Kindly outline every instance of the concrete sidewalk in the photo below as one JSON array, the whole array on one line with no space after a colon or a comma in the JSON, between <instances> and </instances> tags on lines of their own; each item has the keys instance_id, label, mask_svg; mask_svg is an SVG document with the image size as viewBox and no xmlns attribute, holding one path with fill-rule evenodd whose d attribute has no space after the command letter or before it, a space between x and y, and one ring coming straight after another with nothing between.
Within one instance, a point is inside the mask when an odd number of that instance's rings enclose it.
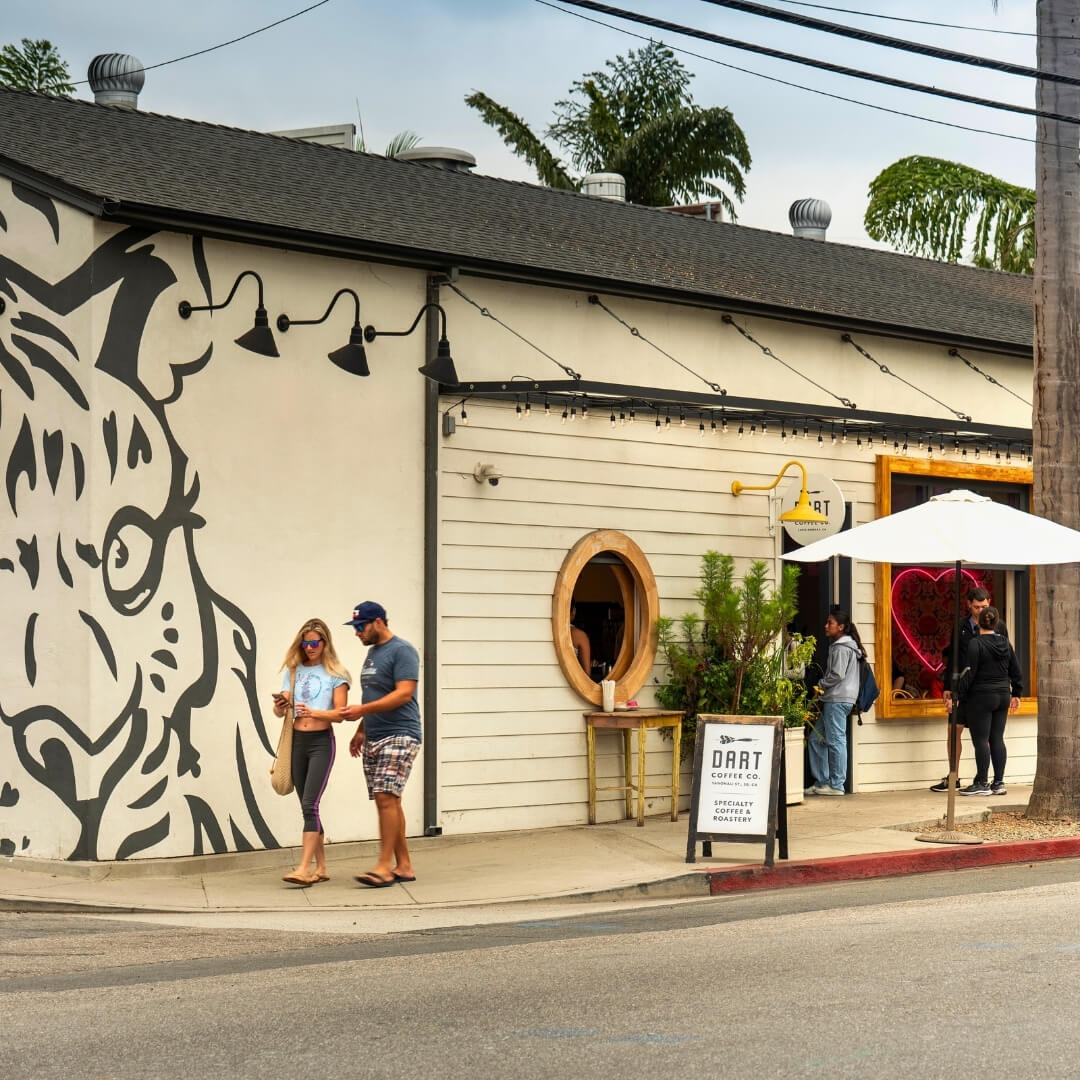
<instances>
[{"instance_id":1,"label":"concrete sidewalk","mask_svg":"<svg viewBox=\"0 0 1080 1080\"><path fill-rule=\"evenodd\" d=\"M410 840L418 881L377 890L360 886L352 878L374 864L375 843L334 844L327 847L331 881L308 888L287 885L280 876L293 867L297 849L191 858L86 865L11 857L0 862L0 910L73 911L109 913L315 913L430 909L534 901L645 901L700 897L737 889L769 887L1080 855L1080 838L971 846L924 844L899 826L937 821L945 813L946 796L925 790L852 795L842 800L808 797L803 805L788 808L790 860L765 871L763 844L714 844L711 859L686 864L687 814L677 822L654 816L639 829L633 821L529 831ZM978 820L985 809L998 811L1025 807L1031 790L1021 786L1004 798L966 798L957 800L957 822Z\"/></svg>"}]
</instances>

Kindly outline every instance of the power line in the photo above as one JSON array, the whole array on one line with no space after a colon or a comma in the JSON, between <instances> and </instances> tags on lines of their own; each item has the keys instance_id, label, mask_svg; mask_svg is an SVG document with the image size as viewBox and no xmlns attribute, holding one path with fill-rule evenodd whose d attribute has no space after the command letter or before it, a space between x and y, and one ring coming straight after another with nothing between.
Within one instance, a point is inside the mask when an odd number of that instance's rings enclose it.
<instances>
[{"instance_id":1,"label":"power line","mask_svg":"<svg viewBox=\"0 0 1080 1080\"><path fill-rule=\"evenodd\" d=\"M805 28L849 38L865 43L917 54L945 61L969 65L1019 76L1080 86L1080 78L1036 69L1025 66L892 37L836 23L829 22L798 13L781 11L749 0L702 0L712 5L795 25Z\"/></svg>"},{"instance_id":2,"label":"power line","mask_svg":"<svg viewBox=\"0 0 1080 1080\"><path fill-rule=\"evenodd\" d=\"M1080 124L1080 119L1023 106L1009 104L871 73L859 70L709 33L700 29L689 27L588 0L561 0L562 3L706 41L851 77L980 106L1071 124Z\"/></svg>"},{"instance_id":3,"label":"power line","mask_svg":"<svg viewBox=\"0 0 1080 1080\"><path fill-rule=\"evenodd\" d=\"M534 0L539 4L561 13L644 42L657 42L677 53L720 66L736 72L819 96L896 116L963 131L1033 144L1058 146L1059 144L1027 136L1016 135L938 119L898 109L888 107L798 83L775 76L769 75L687 49L584 14L579 11L567 10L548 0Z\"/></svg>"},{"instance_id":4,"label":"power line","mask_svg":"<svg viewBox=\"0 0 1080 1080\"><path fill-rule=\"evenodd\" d=\"M132 74L149 71L203 55L242 41L287 22L331 2L331 0L317 0L319 1L297 12L235 38L180 57L135 69L125 74ZM87 84L89 79L75 81L75 86Z\"/></svg>"},{"instance_id":5,"label":"power line","mask_svg":"<svg viewBox=\"0 0 1080 1080\"><path fill-rule=\"evenodd\" d=\"M796 6L889 21L920 25L936 28L953 29L973 32L1025 37L1038 37L1034 32L1013 31L994 28L944 23L856 10L796 0L776 0L780 2ZM1074 36L1066 35L1071 41Z\"/></svg>"}]
</instances>

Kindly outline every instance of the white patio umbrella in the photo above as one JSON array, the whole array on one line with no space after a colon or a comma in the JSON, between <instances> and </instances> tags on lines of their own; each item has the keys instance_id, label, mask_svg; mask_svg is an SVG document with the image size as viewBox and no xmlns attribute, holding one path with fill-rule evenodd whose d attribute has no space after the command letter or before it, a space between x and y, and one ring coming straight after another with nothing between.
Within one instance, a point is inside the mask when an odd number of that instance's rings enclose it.
<instances>
[{"instance_id":1,"label":"white patio umbrella","mask_svg":"<svg viewBox=\"0 0 1080 1080\"><path fill-rule=\"evenodd\" d=\"M810 562L841 556L876 562L929 565L956 564L956 626L962 615L960 600L960 571L962 562L1001 567L1080 562L1080 532L965 490L956 490L936 496L917 506L885 516L781 556L784 560ZM919 839L958 843L978 842L976 838L953 831L957 763L950 752L946 832L937 837L927 836ZM952 686L955 690L960 662L956 628L954 632ZM949 713L950 726L956 723L954 712ZM954 745L950 732L949 747Z\"/></svg>"}]
</instances>

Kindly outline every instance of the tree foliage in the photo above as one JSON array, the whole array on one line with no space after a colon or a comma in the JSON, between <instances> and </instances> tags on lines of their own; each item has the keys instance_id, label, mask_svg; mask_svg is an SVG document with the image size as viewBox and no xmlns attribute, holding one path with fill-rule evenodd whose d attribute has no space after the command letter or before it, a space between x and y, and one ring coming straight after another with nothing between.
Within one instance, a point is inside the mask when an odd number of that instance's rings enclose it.
<instances>
[{"instance_id":1,"label":"tree foliage","mask_svg":"<svg viewBox=\"0 0 1080 1080\"><path fill-rule=\"evenodd\" d=\"M788 724L803 724L809 708L805 683L790 672L812 660L816 641L796 637L785 650L782 633L796 613L798 568L785 564L779 585L770 592L765 561L753 561L741 582L735 580L733 557L710 551L702 557L701 584L695 594L701 608L701 615L689 611L677 622L669 617L658 620L659 644L669 669L667 682L658 688L657 697L664 708L683 710L688 733L692 729L700 712L733 715L783 715Z\"/></svg>"},{"instance_id":2,"label":"tree foliage","mask_svg":"<svg viewBox=\"0 0 1080 1080\"><path fill-rule=\"evenodd\" d=\"M648 205L668 205L706 197L720 202L733 221L737 215L732 197L741 201L745 194L744 172L750 169L751 158L745 137L728 108L695 106L688 88L692 77L671 50L653 41L645 47L607 61L605 70L588 73L571 85L567 98L556 102L554 120L544 134L564 150L573 167L583 173L614 171L625 177L627 200ZM581 184L560 158L519 116L479 91L465 99L514 151L536 169L539 180L551 187L577 189Z\"/></svg>"},{"instance_id":3,"label":"tree foliage","mask_svg":"<svg viewBox=\"0 0 1080 1080\"><path fill-rule=\"evenodd\" d=\"M47 39L33 40L24 37L19 46L8 44L0 48L0 85L15 89L27 90L56 95L69 96L74 93L75 87L70 81L68 66L54 46Z\"/></svg>"},{"instance_id":4,"label":"tree foliage","mask_svg":"<svg viewBox=\"0 0 1080 1080\"><path fill-rule=\"evenodd\" d=\"M1032 274L1035 254L1035 191L1006 182L962 164L917 155L901 159L884 169L870 184L870 201L863 221L869 236L913 254L950 261L958 261L965 251L972 222L971 256L975 266Z\"/></svg>"}]
</instances>

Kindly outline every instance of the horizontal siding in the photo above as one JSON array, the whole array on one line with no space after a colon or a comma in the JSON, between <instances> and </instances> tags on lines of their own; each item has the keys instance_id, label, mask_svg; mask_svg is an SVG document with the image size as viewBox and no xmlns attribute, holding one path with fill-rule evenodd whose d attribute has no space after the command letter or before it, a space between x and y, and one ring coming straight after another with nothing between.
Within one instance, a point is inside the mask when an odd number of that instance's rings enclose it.
<instances>
[{"instance_id":1,"label":"horizontal siding","mask_svg":"<svg viewBox=\"0 0 1080 1080\"><path fill-rule=\"evenodd\" d=\"M551 631L552 597L556 575L570 548L587 533L600 528L624 531L644 550L657 581L662 613L675 617L696 607L701 555L710 548L734 555L741 571L756 557L775 568L778 539L768 535L769 500L751 493L732 503L731 480L768 484L791 455L778 439L737 439L733 432L699 439L695 423L657 435L651 421L612 429L605 414L564 426L535 408L529 421L516 422L513 406L469 402L469 425L442 442L440 450L440 657L440 820L447 833L584 823L588 809L583 711L588 707L568 687L556 661ZM809 440L796 449L802 461L836 476L860 521L873 515L873 458L867 455L834 462L836 448ZM647 744L647 776L649 813L669 811L671 742L653 731ZM874 567L859 565L855 584L856 616L873 636ZM618 783L622 768L621 741L604 734L597 740L600 783ZM623 797L617 793L599 794L598 820L614 820L623 816ZM504 477L496 488L476 484L471 475L477 463L495 463ZM650 681L637 697L644 704L655 703ZM688 774L681 803L688 806Z\"/></svg>"}]
</instances>

